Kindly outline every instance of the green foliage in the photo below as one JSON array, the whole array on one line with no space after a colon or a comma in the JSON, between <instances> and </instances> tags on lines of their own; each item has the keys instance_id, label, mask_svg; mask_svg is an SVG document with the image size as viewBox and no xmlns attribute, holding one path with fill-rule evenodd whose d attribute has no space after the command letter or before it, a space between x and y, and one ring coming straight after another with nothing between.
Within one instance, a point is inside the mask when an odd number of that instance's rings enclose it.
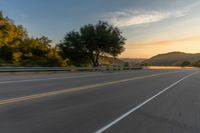
<instances>
[{"instance_id":1,"label":"green foliage","mask_svg":"<svg viewBox=\"0 0 200 133\"><path fill-rule=\"evenodd\" d=\"M72 31L72 32L67 33L64 39L58 46L62 55L64 58L68 58L72 64L72 65L79 66L81 65L90 63L94 67L99 65L99 58L106 55L115 57L122 52L123 52L124 48L123 46L125 43L125 39L121 34L120 30L116 27L112 26L105 22L100 21L95 25L89 24L82 27L81 27L79 32Z\"/></svg>"},{"instance_id":2,"label":"green foliage","mask_svg":"<svg viewBox=\"0 0 200 133\"><path fill-rule=\"evenodd\" d=\"M93 66L99 66L99 58L105 56L111 56L115 57L123 51L124 49L125 38L121 34L120 30L118 28L108 24L108 23L100 21L95 25L89 24L82 27L80 29L78 32L74 31L67 33L62 42L56 46L59 47L52 47L51 44L52 41L47 37L43 36L39 38L33 38L29 37L27 32L25 28L21 25L17 25L9 18L4 16L0 10L0 66L61 66L71 65L78 66L88 66L89 63Z\"/></svg>"},{"instance_id":3,"label":"green foliage","mask_svg":"<svg viewBox=\"0 0 200 133\"><path fill-rule=\"evenodd\" d=\"M200 60L195 62L192 64L194 67L200 67Z\"/></svg>"},{"instance_id":4,"label":"green foliage","mask_svg":"<svg viewBox=\"0 0 200 133\"><path fill-rule=\"evenodd\" d=\"M89 62L89 58L87 56L86 50L87 50L85 46L83 45L82 45L81 41L81 37L80 33L73 31L71 32L69 32L65 37L63 41L64 42L58 45L58 46L60 49L61 54L65 59L66 57L70 60L69 65L82 66L84 66L88 64Z\"/></svg>"},{"instance_id":5,"label":"green foliage","mask_svg":"<svg viewBox=\"0 0 200 133\"><path fill-rule=\"evenodd\" d=\"M181 64L182 67L190 66L192 64L188 61L183 61Z\"/></svg>"},{"instance_id":6,"label":"green foliage","mask_svg":"<svg viewBox=\"0 0 200 133\"><path fill-rule=\"evenodd\" d=\"M29 38L26 30L23 26L19 25L15 25L13 21L7 17L4 17L2 12L0 12L0 64L7 64L19 66L61 66L64 64L63 61L56 48L52 48L50 44L51 44L51 40L48 39L48 37L43 36L39 38Z\"/></svg>"}]
</instances>

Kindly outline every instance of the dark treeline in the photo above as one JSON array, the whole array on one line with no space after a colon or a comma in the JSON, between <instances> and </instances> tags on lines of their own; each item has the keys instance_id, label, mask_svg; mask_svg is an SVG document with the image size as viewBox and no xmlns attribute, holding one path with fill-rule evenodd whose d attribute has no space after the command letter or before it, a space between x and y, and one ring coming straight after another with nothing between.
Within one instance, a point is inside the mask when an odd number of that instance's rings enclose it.
<instances>
[{"instance_id":1,"label":"dark treeline","mask_svg":"<svg viewBox=\"0 0 200 133\"><path fill-rule=\"evenodd\" d=\"M190 66L195 67L200 67L200 60L198 61L192 62L188 61L184 61L176 64L176 66L187 67L187 66L190 67Z\"/></svg>"},{"instance_id":2,"label":"dark treeline","mask_svg":"<svg viewBox=\"0 0 200 133\"><path fill-rule=\"evenodd\" d=\"M9 18L4 16L2 12L0 12L0 66L65 66L69 65L76 66L99 66L99 58L103 56L110 56L115 57L123 51L125 47L123 47L125 39L121 34L120 30L117 28L112 26L105 22L99 22L98 24L94 25L91 24L83 26L79 31L72 31L66 34L65 38L60 43L53 47L51 44L52 41L47 37L43 36L38 38L29 37L27 32L25 28L21 25L17 25Z\"/></svg>"}]
</instances>

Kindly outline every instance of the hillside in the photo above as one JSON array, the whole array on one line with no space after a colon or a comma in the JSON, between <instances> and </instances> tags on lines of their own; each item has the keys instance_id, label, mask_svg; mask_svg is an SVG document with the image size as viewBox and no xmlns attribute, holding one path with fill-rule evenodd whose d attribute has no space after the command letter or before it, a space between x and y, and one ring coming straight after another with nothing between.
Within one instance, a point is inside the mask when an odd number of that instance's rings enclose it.
<instances>
[{"instance_id":1,"label":"hillside","mask_svg":"<svg viewBox=\"0 0 200 133\"><path fill-rule=\"evenodd\" d=\"M100 65L110 65L123 66L125 65L125 62L122 60L117 58L107 57L103 56L105 57L102 56L99 61Z\"/></svg>"},{"instance_id":2,"label":"hillside","mask_svg":"<svg viewBox=\"0 0 200 133\"><path fill-rule=\"evenodd\" d=\"M141 58L120 58L121 61L122 59L122 61L127 63L131 66L139 65L145 60L147 59Z\"/></svg>"},{"instance_id":3,"label":"hillside","mask_svg":"<svg viewBox=\"0 0 200 133\"><path fill-rule=\"evenodd\" d=\"M199 60L200 60L200 53L194 54L179 52L169 52L171 53L160 54L153 57L144 61L143 64L151 65L160 66L171 66L180 64L182 62L187 61L191 62L195 62Z\"/></svg>"}]
</instances>

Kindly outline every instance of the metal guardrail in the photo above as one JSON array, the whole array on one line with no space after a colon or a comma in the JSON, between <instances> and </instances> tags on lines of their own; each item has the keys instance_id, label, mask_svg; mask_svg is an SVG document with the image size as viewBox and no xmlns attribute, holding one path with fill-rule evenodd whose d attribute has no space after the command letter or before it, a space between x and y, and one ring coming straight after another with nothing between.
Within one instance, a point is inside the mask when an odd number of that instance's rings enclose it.
<instances>
[{"instance_id":1,"label":"metal guardrail","mask_svg":"<svg viewBox=\"0 0 200 133\"><path fill-rule=\"evenodd\" d=\"M93 67L95 68L91 67L0 67L0 72L35 72L52 71L106 71L123 70L131 70L142 69L142 67L128 67L112 66L102 66L100 67Z\"/></svg>"}]
</instances>

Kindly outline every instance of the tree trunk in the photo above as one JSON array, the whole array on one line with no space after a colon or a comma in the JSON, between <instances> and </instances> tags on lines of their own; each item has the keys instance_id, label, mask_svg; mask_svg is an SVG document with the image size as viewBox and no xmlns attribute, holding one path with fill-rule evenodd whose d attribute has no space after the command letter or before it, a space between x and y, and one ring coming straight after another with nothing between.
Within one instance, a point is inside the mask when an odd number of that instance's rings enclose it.
<instances>
[{"instance_id":1,"label":"tree trunk","mask_svg":"<svg viewBox=\"0 0 200 133\"><path fill-rule=\"evenodd\" d=\"M96 56L96 60L95 63L96 61L96 66L99 66L99 53L97 53Z\"/></svg>"},{"instance_id":2,"label":"tree trunk","mask_svg":"<svg viewBox=\"0 0 200 133\"><path fill-rule=\"evenodd\" d=\"M92 52L88 55L91 55L89 57L91 61L91 65L94 67L100 66L99 65L99 54L100 56L99 52L93 53Z\"/></svg>"},{"instance_id":3,"label":"tree trunk","mask_svg":"<svg viewBox=\"0 0 200 133\"><path fill-rule=\"evenodd\" d=\"M89 56L91 63L92 66L95 67L96 67L96 64L95 59L93 54L90 54Z\"/></svg>"}]
</instances>

